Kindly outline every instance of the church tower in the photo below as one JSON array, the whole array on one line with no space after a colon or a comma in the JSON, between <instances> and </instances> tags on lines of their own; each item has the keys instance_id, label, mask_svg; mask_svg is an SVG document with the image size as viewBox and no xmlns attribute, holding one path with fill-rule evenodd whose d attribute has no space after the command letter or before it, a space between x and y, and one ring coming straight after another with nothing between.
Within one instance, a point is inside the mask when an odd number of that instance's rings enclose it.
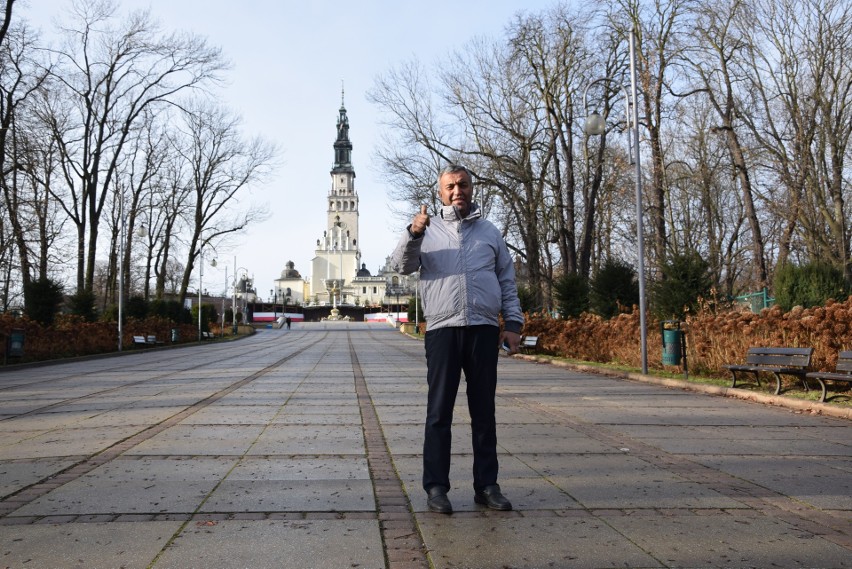
<instances>
[{"instance_id":1,"label":"church tower","mask_svg":"<svg viewBox=\"0 0 852 569\"><path fill-rule=\"evenodd\" d=\"M355 173L352 163L352 144L349 137L349 123L342 90L340 108L336 126L337 136L333 146L334 150L334 160L331 172L331 184L327 198L327 210L326 229L317 241L316 255L312 262L311 289L311 299L331 304L352 302L351 280L356 277L359 268L360 254L358 235L359 223L358 195L355 190Z\"/></svg>"}]
</instances>

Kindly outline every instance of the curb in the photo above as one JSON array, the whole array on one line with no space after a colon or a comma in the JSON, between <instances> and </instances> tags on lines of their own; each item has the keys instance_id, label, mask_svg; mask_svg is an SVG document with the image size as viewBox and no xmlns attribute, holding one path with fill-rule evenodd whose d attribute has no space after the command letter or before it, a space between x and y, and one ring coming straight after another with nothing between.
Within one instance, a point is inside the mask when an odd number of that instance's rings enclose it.
<instances>
[{"instance_id":1,"label":"curb","mask_svg":"<svg viewBox=\"0 0 852 569\"><path fill-rule=\"evenodd\" d=\"M513 357L602 375L657 385L669 388L678 389L725 397L730 397L767 405L771 405L785 408L798 412L804 412L836 418L852 420L852 408L838 408L826 403L811 401L798 400L775 395L768 395L738 388L724 387L712 385L704 385L676 379L664 378L632 372L624 372L617 370L567 362L540 356L517 354Z\"/></svg>"}]
</instances>

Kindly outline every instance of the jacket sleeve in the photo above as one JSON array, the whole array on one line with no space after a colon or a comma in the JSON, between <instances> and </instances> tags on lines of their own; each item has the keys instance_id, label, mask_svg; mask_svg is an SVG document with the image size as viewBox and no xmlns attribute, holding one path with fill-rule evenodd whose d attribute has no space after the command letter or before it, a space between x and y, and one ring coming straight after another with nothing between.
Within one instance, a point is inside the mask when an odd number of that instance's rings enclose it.
<instances>
[{"instance_id":1,"label":"jacket sleeve","mask_svg":"<svg viewBox=\"0 0 852 569\"><path fill-rule=\"evenodd\" d=\"M411 235L409 228L402 232L402 233L391 258L391 268L395 271L401 274L408 275L417 271L420 267L420 254L423 237L422 235L416 238Z\"/></svg>"},{"instance_id":2,"label":"jacket sleeve","mask_svg":"<svg viewBox=\"0 0 852 569\"><path fill-rule=\"evenodd\" d=\"M514 266L507 247L501 236L499 240L498 255L496 263L496 270L502 296L502 312L505 330L520 334L524 321L524 317L518 297Z\"/></svg>"}]
</instances>

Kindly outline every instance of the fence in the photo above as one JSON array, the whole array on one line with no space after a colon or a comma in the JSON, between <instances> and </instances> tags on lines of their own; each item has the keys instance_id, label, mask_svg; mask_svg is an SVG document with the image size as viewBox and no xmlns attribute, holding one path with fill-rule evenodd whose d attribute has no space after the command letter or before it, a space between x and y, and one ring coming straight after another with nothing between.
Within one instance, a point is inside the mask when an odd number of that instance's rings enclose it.
<instances>
[{"instance_id":1,"label":"fence","mask_svg":"<svg viewBox=\"0 0 852 569\"><path fill-rule=\"evenodd\" d=\"M762 291L738 296L734 298L735 302L749 307L752 312L759 313L762 309L767 308L773 305L775 301L775 297L769 297L767 288L765 286Z\"/></svg>"}]
</instances>

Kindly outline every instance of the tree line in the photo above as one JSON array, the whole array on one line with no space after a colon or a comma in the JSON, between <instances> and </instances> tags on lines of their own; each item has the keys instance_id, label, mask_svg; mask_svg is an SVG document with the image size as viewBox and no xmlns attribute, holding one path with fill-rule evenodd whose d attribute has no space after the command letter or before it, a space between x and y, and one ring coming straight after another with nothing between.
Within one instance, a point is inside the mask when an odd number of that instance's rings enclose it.
<instances>
[{"instance_id":1,"label":"tree line","mask_svg":"<svg viewBox=\"0 0 852 569\"><path fill-rule=\"evenodd\" d=\"M638 266L633 168L628 151L625 112L637 104L639 119L646 277L653 283L667 279L667 269L694 258L706 266L710 283L720 295L731 296L772 287L775 273L783 266L827 262L852 282L850 251L850 140L852 125L852 4L843 0L610 0L594 2L560 2L539 13L518 12L499 38L474 38L428 67L415 58L395 66L376 79L369 98L383 110L386 137L375 156L403 207L398 212L404 220L422 203L437 211L434 172L446 161L465 163L474 173L479 199L489 218L499 225L518 260L536 307L553 307L555 282L567 275L589 279L608 264ZM630 99L629 34L636 33L637 101ZM607 116L607 131L601 136L586 135L584 128L590 110Z\"/></svg>"},{"instance_id":2,"label":"tree line","mask_svg":"<svg viewBox=\"0 0 852 569\"><path fill-rule=\"evenodd\" d=\"M422 203L437 211L435 174L446 161L462 162L472 170L480 202L487 216L503 230L535 308L552 308L557 282L568 275L590 280L606 268L638 265L634 183L624 115L635 103L639 117L646 278L664 282L670 269L694 258L706 263L709 280L721 296L772 288L775 275L786 266L825 261L852 281L850 253L850 140L852 124L852 4L843 0L601 0L589 2L557 2L542 12L518 12L498 38L474 37L429 66L415 59L396 64L376 79L368 97L382 111L384 140L373 157L388 181L390 197L406 205L399 211L401 225ZM71 280L70 291L81 304L98 301L101 311L116 300L119 286L147 297L186 296L201 253L222 244L265 213L237 198L271 172L278 150L269 142L241 134L239 117L216 101L229 68L222 51L196 35L163 30L148 11L120 14L114 0L71 0L53 41L45 41L12 12L16 0L5 0L0 37L0 238L0 310L21 304L21 294L31 282ZM633 102L628 95L630 33L637 39L638 98ZM588 136L584 129L589 110L607 117L606 133Z\"/></svg>"},{"instance_id":3,"label":"tree line","mask_svg":"<svg viewBox=\"0 0 852 569\"><path fill-rule=\"evenodd\" d=\"M260 208L239 201L240 196L270 173L277 156L276 146L260 138L243 135L239 116L218 101L229 66L220 49L195 34L164 30L148 10L123 14L114 0L71 0L48 42L15 12L15 0L5 0L0 40L0 189L3 193L0 227L1 310L22 305L22 296L34 282L73 283L66 288L72 302L100 312L115 302L119 285L127 299L132 291L148 299L174 295L182 302L188 293L191 275L204 251L209 251L266 215Z\"/></svg>"}]
</instances>

